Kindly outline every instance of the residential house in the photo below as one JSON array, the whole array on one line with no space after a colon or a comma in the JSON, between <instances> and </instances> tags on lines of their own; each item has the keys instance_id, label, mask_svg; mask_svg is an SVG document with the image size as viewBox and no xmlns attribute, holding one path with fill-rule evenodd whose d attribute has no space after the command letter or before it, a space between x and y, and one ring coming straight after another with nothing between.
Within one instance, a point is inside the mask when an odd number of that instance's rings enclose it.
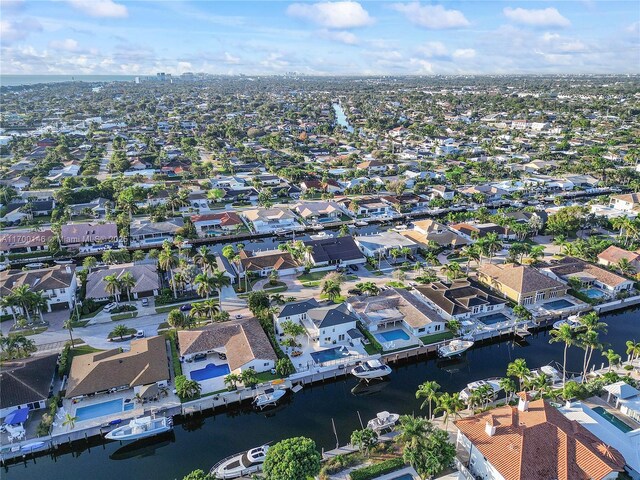
<instances>
[{"instance_id":1,"label":"residential house","mask_svg":"<svg viewBox=\"0 0 640 480\"><path fill-rule=\"evenodd\" d=\"M357 216L362 217L384 217L393 215L394 209L388 204L376 198L366 198L355 201L355 208L351 204L349 209Z\"/></svg>"},{"instance_id":2,"label":"residential house","mask_svg":"<svg viewBox=\"0 0 640 480\"><path fill-rule=\"evenodd\" d=\"M438 197L449 201L453 200L456 192L445 185L436 185L430 188L430 195L431 199Z\"/></svg>"},{"instance_id":3,"label":"residential house","mask_svg":"<svg viewBox=\"0 0 640 480\"><path fill-rule=\"evenodd\" d=\"M640 193L629 193L631 194L612 195L610 198L610 205L617 210L628 212L635 212L640 210Z\"/></svg>"},{"instance_id":4,"label":"residential house","mask_svg":"<svg viewBox=\"0 0 640 480\"><path fill-rule=\"evenodd\" d=\"M276 271L280 276L292 275L297 273L303 268L300 264L289 252L277 250L255 251L241 250L239 254L241 266L241 272L237 272L242 279L247 271L255 273L262 277L268 277L272 271Z\"/></svg>"},{"instance_id":5,"label":"residential house","mask_svg":"<svg viewBox=\"0 0 640 480\"><path fill-rule=\"evenodd\" d=\"M46 300L48 313L54 310L70 309L74 307L77 284L74 265L57 265L52 267L29 270L5 270L0 272L0 298L9 295L14 288L24 285L28 285L31 292L41 293ZM11 314L10 309L6 309L3 314ZM21 307L15 307L17 312L22 312Z\"/></svg>"},{"instance_id":6,"label":"residential house","mask_svg":"<svg viewBox=\"0 0 640 480\"><path fill-rule=\"evenodd\" d=\"M429 204L429 200L426 196L411 194L403 194L401 195L389 195L381 197L382 201L390 205L398 212L406 212L414 210L426 208Z\"/></svg>"},{"instance_id":7,"label":"residential house","mask_svg":"<svg viewBox=\"0 0 640 480\"><path fill-rule=\"evenodd\" d=\"M360 163L355 167L359 170L366 170L369 174L385 172L387 170L388 166L384 163L380 161L374 160L366 161Z\"/></svg>"},{"instance_id":8,"label":"residential house","mask_svg":"<svg viewBox=\"0 0 640 480\"><path fill-rule=\"evenodd\" d=\"M426 303L405 289L389 288L374 296L359 296L351 297L346 301L347 306L369 331L374 332L381 329L396 326L401 326L416 336L423 336L444 331L446 327L446 320Z\"/></svg>"},{"instance_id":9,"label":"residential house","mask_svg":"<svg viewBox=\"0 0 640 480\"><path fill-rule=\"evenodd\" d=\"M105 268L94 270L87 276L86 294L86 298L92 299L96 301L101 301L108 300L111 296L106 290L106 283L104 280L105 276L114 275L117 279L128 272L134 277L135 284L130 293L132 299L136 299L144 297L158 296L161 287L157 269L155 264L136 264L131 263L127 264L111 265ZM127 299L128 295L124 291L120 293L121 299Z\"/></svg>"},{"instance_id":10,"label":"residential house","mask_svg":"<svg viewBox=\"0 0 640 480\"><path fill-rule=\"evenodd\" d=\"M205 214L195 215L191 216L191 220L197 231L200 236L205 236L211 234L220 234L226 232L235 232L243 228L245 225L241 217L235 211L225 211L225 212Z\"/></svg>"},{"instance_id":11,"label":"residential house","mask_svg":"<svg viewBox=\"0 0 640 480\"><path fill-rule=\"evenodd\" d=\"M253 318L243 320L213 324L199 329L178 331L178 342L179 352L182 360L189 360L197 355L217 354L227 358L226 359L230 372L239 373L250 368L258 373L269 371L274 368L277 357L266 334L257 320Z\"/></svg>"},{"instance_id":12,"label":"residential house","mask_svg":"<svg viewBox=\"0 0 640 480\"><path fill-rule=\"evenodd\" d=\"M505 306L506 302L502 299L493 295L486 291L473 281L465 279L458 279L447 285L441 282L434 282L427 285L421 285L414 288L416 295L420 297L446 320L464 320L476 315L502 310Z\"/></svg>"},{"instance_id":13,"label":"residential house","mask_svg":"<svg viewBox=\"0 0 640 480\"><path fill-rule=\"evenodd\" d=\"M70 224L65 224L61 226L61 244L66 247L79 247L85 245L89 245L94 246L108 244L113 244L118 242L118 232L116 223L74 223Z\"/></svg>"},{"instance_id":14,"label":"residential house","mask_svg":"<svg viewBox=\"0 0 640 480\"><path fill-rule=\"evenodd\" d=\"M608 267L616 267L619 262L623 259L627 260L636 271L640 271L640 253L623 249L614 245L612 245L597 255L598 263Z\"/></svg>"},{"instance_id":15,"label":"residential house","mask_svg":"<svg viewBox=\"0 0 640 480\"><path fill-rule=\"evenodd\" d=\"M294 211L302 217L305 221L314 223L319 222L339 220L343 212L341 206L335 202L329 201L319 201L315 202L301 202L296 204L293 208Z\"/></svg>"},{"instance_id":16,"label":"residential house","mask_svg":"<svg viewBox=\"0 0 640 480\"><path fill-rule=\"evenodd\" d=\"M56 374L58 354L32 356L28 358L4 362L0 374L0 382L2 386L0 390L0 418L4 418L10 413L17 409L37 410L47 408L49 399L52 395Z\"/></svg>"},{"instance_id":17,"label":"residential house","mask_svg":"<svg viewBox=\"0 0 640 480\"><path fill-rule=\"evenodd\" d=\"M535 268L527 265L505 264L497 265L486 263L478 268L478 280L489 287L521 305L530 305L541 301L566 295L568 290L567 285L542 273Z\"/></svg>"},{"instance_id":18,"label":"residential house","mask_svg":"<svg viewBox=\"0 0 640 480\"><path fill-rule=\"evenodd\" d=\"M357 331L357 318L352 315L345 304L333 305L322 306L308 310L305 317L301 321L302 326L305 328L307 335L312 342L320 347L328 347L336 344L349 342L362 337L358 334L353 335L353 331Z\"/></svg>"},{"instance_id":19,"label":"residential house","mask_svg":"<svg viewBox=\"0 0 640 480\"><path fill-rule=\"evenodd\" d=\"M356 244L352 236L345 236L341 237L334 237L305 241L304 243L305 247L311 247L311 251L306 254L306 259L312 263L317 268L322 267L333 266L354 265L366 263L366 258Z\"/></svg>"},{"instance_id":20,"label":"residential house","mask_svg":"<svg viewBox=\"0 0 640 480\"><path fill-rule=\"evenodd\" d=\"M580 281L582 288L587 288L595 286L604 290L610 295L615 295L621 291L633 289L635 282L608 270L577 258L571 257L566 257L557 261L552 264L541 269L542 272L547 274L552 278L568 282L570 278L574 278Z\"/></svg>"},{"instance_id":21,"label":"residential house","mask_svg":"<svg viewBox=\"0 0 640 480\"><path fill-rule=\"evenodd\" d=\"M48 248L48 243L54 235L51 230L46 229L38 232L30 231L12 231L0 234L0 254L28 253L42 251L44 257Z\"/></svg>"},{"instance_id":22,"label":"residential house","mask_svg":"<svg viewBox=\"0 0 640 480\"><path fill-rule=\"evenodd\" d=\"M458 430L457 448L464 452L463 459L474 478L508 480L574 480L581 479L614 480L624 468L625 460L618 451L603 442L577 422L569 420L556 408L543 399L532 401L527 393L522 392L517 407L507 405L455 421Z\"/></svg>"},{"instance_id":23,"label":"residential house","mask_svg":"<svg viewBox=\"0 0 640 480\"><path fill-rule=\"evenodd\" d=\"M482 224L478 223L462 223L451 225L450 227L469 240L476 238L482 238L486 236L490 233L496 233L500 239L514 239L517 235L507 228L493 223L486 223Z\"/></svg>"},{"instance_id":24,"label":"residential house","mask_svg":"<svg viewBox=\"0 0 640 480\"><path fill-rule=\"evenodd\" d=\"M431 242L435 242L438 246L449 248L460 248L473 242L458 233L457 231L451 230L446 226L432 219L426 219L424 220L418 220L413 222L414 229L400 232L401 234L419 244L424 248L428 247Z\"/></svg>"},{"instance_id":25,"label":"residential house","mask_svg":"<svg viewBox=\"0 0 640 480\"><path fill-rule=\"evenodd\" d=\"M472 197L471 196L478 194L483 195L487 202L492 202L497 201L509 193L507 191L492 185L485 184L483 185L477 185L465 188L459 191L465 195Z\"/></svg>"},{"instance_id":26,"label":"residential house","mask_svg":"<svg viewBox=\"0 0 640 480\"><path fill-rule=\"evenodd\" d=\"M394 231L387 231L370 235L356 236L354 239L359 248L366 256L370 257L387 256L391 250L398 249L408 248L411 255L415 254L419 246L412 240Z\"/></svg>"},{"instance_id":27,"label":"residential house","mask_svg":"<svg viewBox=\"0 0 640 480\"><path fill-rule=\"evenodd\" d=\"M272 208L259 208L241 211L240 214L245 219L252 224L256 233L266 233L273 232L280 229L292 229L299 226L296 215L288 209L274 207Z\"/></svg>"},{"instance_id":28,"label":"residential house","mask_svg":"<svg viewBox=\"0 0 640 480\"><path fill-rule=\"evenodd\" d=\"M131 222L129 236L132 241L143 243L150 241L156 243L165 239L171 241L178 231L184 227L184 220L180 217L155 222L147 219L136 218Z\"/></svg>"},{"instance_id":29,"label":"residential house","mask_svg":"<svg viewBox=\"0 0 640 480\"><path fill-rule=\"evenodd\" d=\"M95 218L100 218L105 216L107 211L107 206L110 202L103 198L98 198L86 203L76 204L70 205L69 207L71 211L71 217L79 215L89 215Z\"/></svg>"},{"instance_id":30,"label":"residential house","mask_svg":"<svg viewBox=\"0 0 640 480\"><path fill-rule=\"evenodd\" d=\"M281 306L279 312L274 313L274 326L276 334L281 336L284 335L282 327L282 323L288 321L301 324L303 320L305 320L309 310L320 307L320 303L314 298L311 299L288 302Z\"/></svg>"},{"instance_id":31,"label":"residential house","mask_svg":"<svg viewBox=\"0 0 640 480\"><path fill-rule=\"evenodd\" d=\"M74 398L125 390L133 389L132 394L138 393L149 385L166 386L170 380L169 365L170 354L167 350L165 336L154 336L147 338L132 340L128 351L123 351L119 348L76 356L73 358L66 388L66 398Z\"/></svg>"}]
</instances>

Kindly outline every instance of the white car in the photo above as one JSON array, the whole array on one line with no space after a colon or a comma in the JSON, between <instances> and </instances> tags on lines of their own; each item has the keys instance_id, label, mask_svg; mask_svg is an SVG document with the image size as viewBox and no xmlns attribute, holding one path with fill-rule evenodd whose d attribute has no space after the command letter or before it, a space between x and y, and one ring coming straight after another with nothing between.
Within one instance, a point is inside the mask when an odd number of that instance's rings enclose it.
<instances>
[{"instance_id":1,"label":"white car","mask_svg":"<svg viewBox=\"0 0 640 480\"><path fill-rule=\"evenodd\" d=\"M145 337L145 333L144 330L137 330L135 336L137 338L143 338Z\"/></svg>"},{"instance_id":2,"label":"white car","mask_svg":"<svg viewBox=\"0 0 640 480\"><path fill-rule=\"evenodd\" d=\"M117 304L113 302L108 304L104 307L103 311L107 312L107 313L111 311L112 310L117 307Z\"/></svg>"}]
</instances>

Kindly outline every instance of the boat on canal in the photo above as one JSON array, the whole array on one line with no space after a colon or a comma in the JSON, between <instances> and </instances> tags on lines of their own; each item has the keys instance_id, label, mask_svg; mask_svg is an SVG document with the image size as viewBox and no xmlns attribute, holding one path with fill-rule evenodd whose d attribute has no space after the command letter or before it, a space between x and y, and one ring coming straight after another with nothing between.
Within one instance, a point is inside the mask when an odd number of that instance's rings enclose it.
<instances>
[{"instance_id":1,"label":"boat on canal","mask_svg":"<svg viewBox=\"0 0 640 480\"><path fill-rule=\"evenodd\" d=\"M310 235L310 238L314 240L319 240L323 239L332 238L334 234L328 233L325 231L321 231L320 233L312 235Z\"/></svg>"},{"instance_id":2,"label":"boat on canal","mask_svg":"<svg viewBox=\"0 0 640 480\"><path fill-rule=\"evenodd\" d=\"M264 392L256 397L253 401L253 405L257 408L261 410L267 406L276 405L279 400L286 394L286 389L279 389L267 388Z\"/></svg>"},{"instance_id":3,"label":"boat on canal","mask_svg":"<svg viewBox=\"0 0 640 480\"><path fill-rule=\"evenodd\" d=\"M214 478L220 480L233 479L250 475L255 473L261 471L269 446L266 444L226 458L220 461L213 466L210 471L210 475Z\"/></svg>"},{"instance_id":4,"label":"boat on canal","mask_svg":"<svg viewBox=\"0 0 640 480\"><path fill-rule=\"evenodd\" d=\"M387 411L383 411L377 413L375 418L372 419L367 422L367 428L377 432L377 433L387 429L393 428L399 419L400 415L396 413L391 413Z\"/></svg>"},{"instance_id":5,"label":"boat on canal","mask_svg":"<svg viewBox=\"0 0 640 480\"><path fill-rule=\"evenodd\" d=\"M565 319L559 320L553 323L553 329L559 329L563 324L567 324L573 329L581 327L582 325L580 321L580 314L571 315Z\"/></svg>"},{"instance_id":6,"label":"boat on canal","mask_svg":"<svg viewBox=\"0 0 640 480\"><path fill-rule=\"evenodd\" d=\"M388 375L392 372L392 368L376 359L371 360L368 360L357 366L352 369L351 372L354 376L365 380L378 379Z\"/></svg>"},{"instance_id":7,"label":"boat on canal","mask_svg":"<svg viewBox=\"0 0 640 480\"><path fill-rule=\"evenodd\" d=\"M105 438L112 440L129 441L137 440L157 435L169 431L173 428L172 417L165 417L145 416L147 417L136 418L132 419L128 424L114 429L106 434Z\"/></svg>"},{"instance_id":8,"label":"boat on canal","mask_svg":"<svg viewBox=\"0 0 640 480\"><path fill-rule=\"evenodd\" d=\"M460 355L465 352L474 345L474 342L470 340L455 339L444 345L440 346L437 351L439 356L443 358L447 358L455 356Z\"/></svg>"},{"instance_id":9,"label":"boat on canal","mask_svg":"<svg viewBox=\"0 0 640 480\"><path fill-rule=\"evenodd\" d=\"M463 401L468 402L472 395L474 391L482 387L487 386L491 388L494 400L498 393L502 388L500 385L501 377L492 377L486 379L475 381L468 384L464 389L460 391L460 397Z\"/></svg>"}]
</instances>

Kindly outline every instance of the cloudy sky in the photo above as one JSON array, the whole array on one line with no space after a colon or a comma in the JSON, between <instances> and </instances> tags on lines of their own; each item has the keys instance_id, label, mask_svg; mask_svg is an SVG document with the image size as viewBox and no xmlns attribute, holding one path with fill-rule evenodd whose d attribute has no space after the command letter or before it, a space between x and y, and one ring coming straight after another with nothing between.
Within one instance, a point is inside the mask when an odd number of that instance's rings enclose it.
<instances>
[{"instance_id":1,"label":"cloudy sky","mask_svg":"<svg viewBox=\"0 0 640 480\"><path fill-rule=\"evenodd\" d=\"M0 0L1 47L0 70L5 74L152 74L159 71L177 74L188 71L227 74L275 74L295 71L308 74L421 74L509 73L636 73L640 71L640 7L638 1L552 0L534 2L510 1L360 1L295 2L273 1L135 1L113 0Z\"/></svg>"}]
</instances>

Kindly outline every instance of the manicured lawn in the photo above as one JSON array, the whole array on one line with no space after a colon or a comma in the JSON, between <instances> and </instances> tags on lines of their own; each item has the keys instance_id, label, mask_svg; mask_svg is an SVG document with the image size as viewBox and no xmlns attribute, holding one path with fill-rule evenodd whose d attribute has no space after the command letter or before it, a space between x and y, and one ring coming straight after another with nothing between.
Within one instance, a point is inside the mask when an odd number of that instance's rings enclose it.
<instances>
[{"instance_id":1,"label":"manicured lawn","mask_svg":"<svg viewBox=\"0 0 640 480\"><path fill-rule=\"evenodd\" d=\"M323 271L319 272L311 272L303 274L297 277L299 281L305 283L307 282L318 281L322 279L329 273L331 272L328 271Z\"/></svg>"},{"instance_id":2,"label":"manicured lawn","mask_svg":"<svg viewBox=\"0 0 640 480\"><path fill-rule=\"evenodd\" d=\"M123 313L117 314L111 316L111 320L114 321L118 321L137 317L138 312L127 312Z\"/></svg>"},{"instance_id":3,"label":"manicured lawn","mask_svg":"<svg viewBox=\"0 0 640 480\"><path fill-rule=\"evenodd\" d=\"M71 364L71 361L73 357L101 351L101 350L90 346L85 344L86 345L77 346L72 349L70 349L69 354L70 354L69 365ZM74 340L74 344L76 343Z\"/></svg>"},{"instance_id":4,"label":"manicured lawn","mask_svg":"<svg viewBox=\"0 0 640 480\"><path fill-rule=\"evenodd\" d=\"M367 354L372 355L379 353L379 352L375 345L368 343L369 344L364 344L364 348Z\"/></svg>"},{"instance_id":5,"label":"manicured lawn","mask_svg":"<svg viewBox=\"0 0 640 480\"><path fill-rule=\"evenodd\" d=\"M94 318L97 314L101 312L103 308L101 307L99 308L93 312L88 314L83 314L81 315L81 319L89 319Z\"/></svg>"},{"instance_id":6,"label":"manicured lawn","mask_svg":"<svg viewBox=\"0 0 640 480\"><path fill-rule=\"evenodd\" d=\"M276 374L271 374L268 370L267 372L257 373L256 376L259 382L262 383L269 382L274 380L284 378Z\"/></svg>"},{"instance_id":7,"label":"manicured lawn","mask_svg":"<svg viewBox=\"0 0 640 480\"><path fill-rule=\"evenodd\" d=\"M453 338L453 334L449 331L434 334L421 337L420 336L420 340L426 345L435 343L439 342Z\"/></svg>"},{"instance_id":8,"label":"manicured lawn","mask_svg":"<svg viewBox=\"0 0 640 480\"><path fill-rule=\"evenodd\" d=\"M46 331L48 327L37 327L35 328L21 330L9 333L9 336L18 336L16 335L29 336L36 335L45 331Z\"/></svg>"},{"instance_id":9,"label":"manicured lawn","mask_svg":"<svg viewBox=\"0 0 640 480\"><path fill-rule=\"evenodd\" d=\"M165 338L169 339L170 345L172 358L172 362L174 370L174 375L177 376L182 375L182 368L179 357L179 353L177 348L176 339L176 331L172 330L165 333Z\"/></svg>"},{"instance_id":10,"label":"manicured lawn","mask_svg":"<svg viewBox=\"0 0 640 480\"><path fill-rule=\"evenodd\" d=\"M170 311L175 309L179 309L182 305L187 304L183 302L184 303L180 303L168 305L160 307L155 308L156 313L166 313ZM206 301L203 299L199 300L195 300L187 303L189 303L192 305Z\"/></svg>"}]
</instances>

